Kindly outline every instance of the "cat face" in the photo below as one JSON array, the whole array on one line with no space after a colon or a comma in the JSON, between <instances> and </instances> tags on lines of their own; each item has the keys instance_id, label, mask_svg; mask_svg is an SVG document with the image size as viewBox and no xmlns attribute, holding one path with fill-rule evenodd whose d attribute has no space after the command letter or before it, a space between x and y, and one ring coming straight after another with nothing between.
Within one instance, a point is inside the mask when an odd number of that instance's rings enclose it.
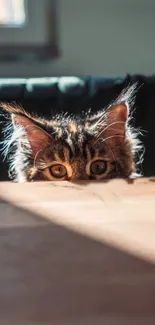
<instances>
[{"instance_id":1,"label":"cat face","mask_svg":"<svg viewBox=\"0 0 155 325\"><path fill-rule=\"evenodd\" d=\"M58 181L59 180L85 180L94 179L99 180L105 178L116 177L120 176L127 177L132 173L134 167L133 164L133 158L131 152L131 143L125 140L125 122L119 120L117 121L112 120L102 125L102 127L96 136L95 130L97 127L96 123L100 123L95 118L94 121L85 121L78 124L74 121L70 122L65 121L64 125L60 125L54 126L54 132L45 133L41 130L36 130L35 138L39 139L44 136L43 146L36 142L36 145L39 145L39 151L34 149L35 168L33 164L33 168L29 170L29 178L33 177L35 179L41 179ZM126 107L124 106L118 108L120 109L126 111ZM119 128L114 127L119 123ZM31 143L31 148L33 147L34 143ZM114 107L114 110L119 109ZM35 141L33 137L32 142Z\"/></svg>"},{"instance_id":2,"label":"cat face","mask_svg":"<svg viewBox=\"0 0 155 325\"><path fill-rule=\"evenodd\" d=\"M4 104L3 109L11 114L12 118L12 130L10 139L5 140L7 148L11 144L15 145L15 149L14 154L10 155L11 159L10 169L14 178L18 181L30 181L43 180L56 181L69 180L73 181L80 180L98 180L116 177L130 177L135 170L135 149L137 145L137 141L133 136L131 130L128 125L128 107L126 103L119 102L111 105L107 111L101 112L95 116L87 117L82 119L58 117L50 121L38 119L31 116L22 109L18 107Z\"/></svg>"}]
</instances>

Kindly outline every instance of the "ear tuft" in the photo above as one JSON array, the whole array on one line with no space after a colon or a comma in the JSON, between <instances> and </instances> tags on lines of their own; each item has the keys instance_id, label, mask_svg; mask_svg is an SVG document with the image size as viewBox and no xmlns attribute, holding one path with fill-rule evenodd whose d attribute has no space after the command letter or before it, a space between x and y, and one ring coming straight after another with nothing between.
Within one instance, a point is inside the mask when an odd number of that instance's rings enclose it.
<instances>
[{"instance_id":1,"label":"ear tuft","mask_svg":"<svg viewBox=\"0 0 155 325\"><path fill-rule=\"evenodd\" d=\"M13 103L9 104L11 103L7 103L3 102L5 103L0 102L0 109L5 112L11 115L11 114L15 114L27 116L28 118L32 118L31 115L26 112L19 104Z\"/></svg>"}]
</instances>

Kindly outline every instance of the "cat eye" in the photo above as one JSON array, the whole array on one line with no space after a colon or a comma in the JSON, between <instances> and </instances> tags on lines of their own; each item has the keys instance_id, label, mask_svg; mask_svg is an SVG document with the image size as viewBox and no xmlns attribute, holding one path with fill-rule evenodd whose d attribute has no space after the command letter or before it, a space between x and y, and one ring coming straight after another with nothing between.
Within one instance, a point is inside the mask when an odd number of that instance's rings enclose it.
<instances>
[{"instance_id":1,"label":"cat eye","mask_svg":"<svg viewBox=\"0 0 155 325\"><path fill-rule=\"evenodd\" d=\"M67 170L65 166L60 164L55 164L57 165L54 165L50 167L50 171L53 177L58 178L62 178L66 176L67 174Z\"/></svg>"},{"instance_id":2,"label":"cat eye","mask_svg":"<svg viewBox=\"0 0 155 325\"><path fill-rule=\"evenodd\" d=\"M98 175L99 175L103 174L106 170L106 162L102 160L97 160L95 161L91 164L90 169L91 174Z\"/></svg>"}]
</instances>

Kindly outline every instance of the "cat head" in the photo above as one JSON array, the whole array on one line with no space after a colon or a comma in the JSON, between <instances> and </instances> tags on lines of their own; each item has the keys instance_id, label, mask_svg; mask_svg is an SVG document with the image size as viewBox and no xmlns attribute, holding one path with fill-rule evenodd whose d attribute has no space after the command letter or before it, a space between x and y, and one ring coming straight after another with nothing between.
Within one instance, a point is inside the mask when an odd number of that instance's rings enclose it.
<instances>
[{"instance_id":1,"label":"cat head","mask_svg":"<svg viewBox=\"0 0 155 325\"><path fill-rule=\"evenodd\" d=\"M58 116L51 120L47 120L36 118L27 113L19 106L7 104L1 104L2 109L11 115L11 123L5 132L9 131L9 135L5 137L4 143L5 151L5 155L10 155L10 174L18 181L47 180L55 181L60 180L89 180L94 179L98 180L116 177L130 177L136 170L136 154L140 147L139 142L133 130L129 125L129 113L128 98L130 97L135 87L131 87L122 93L117 100L110 105L107 110L100 112L93 116L86 116L82 118L66 118L63 116Z\"/></svg>"}]
</instances>

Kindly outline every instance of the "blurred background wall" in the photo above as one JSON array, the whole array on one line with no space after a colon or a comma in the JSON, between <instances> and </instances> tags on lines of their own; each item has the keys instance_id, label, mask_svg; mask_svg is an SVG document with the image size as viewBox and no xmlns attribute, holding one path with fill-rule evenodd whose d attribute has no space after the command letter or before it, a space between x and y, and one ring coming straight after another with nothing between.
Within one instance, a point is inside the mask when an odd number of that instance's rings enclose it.
<instances>
[{"instance_id":1,"label":"blurred background wall","mask_svg":"<svg viewBox=\"0 0 155 325\"><path fill-rule=\"evenodd\" d=\"M155 71L155 0L56 0L58 3L58 18L59 36L60 58L50 62L42 63L0 63L0 77L41 76L64 75L81 75L86 74L91 75L114 76L123 76L127 73L153 74ZM38 16L38 32L42 24ZM45 6L49 0L43 0ZM38 0L38 7L40 2L42 0Z\"/></svg>"}]
</instances>

